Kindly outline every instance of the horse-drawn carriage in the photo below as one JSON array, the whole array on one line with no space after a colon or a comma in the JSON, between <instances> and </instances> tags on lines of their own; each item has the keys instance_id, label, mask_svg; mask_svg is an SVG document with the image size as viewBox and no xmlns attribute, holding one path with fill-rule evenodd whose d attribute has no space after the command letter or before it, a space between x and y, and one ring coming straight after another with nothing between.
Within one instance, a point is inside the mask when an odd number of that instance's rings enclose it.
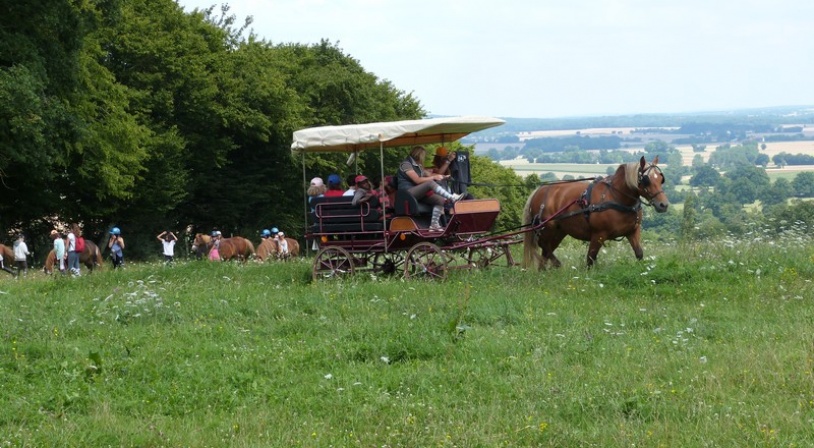
<instances>
[{"instance_id":1,"label":"horse-drawn carriage","mask_svg":"<svg viewBox=\"0 0 814 448\"><path fill-rule=\"evenodd\" d=\"M526 205L526 220L514 232L490 234L500 211L498 199L476 199L453 202L441 228L430 229L428 216L421 203L405 191L396 191L394 211L380 210L375 202L352 205L350 197L334 198L316 198L305 206L306 240L317 240L320 246L313 263L313 279L341 278L362 271L385 273L403 272L404 277L444 278L450 269L485 267L504 257L509 266L516 264L509 246L526 240L525 260L558 264L553 251L566 234L591 241L588 258L589 264L595 259L598 248L608 239L628 237L637 257L641 259L640 232L641 213L640 196L653 202L658 197L657 211L667 210L667 200L660 188L664 179L656 166L657 160L646 166L643 156L640 162L621 165L614 176L586 182L581 195L572 187L562 188L568 192L560 195L561 185L543 185L532 195ZM355 154L350 160L357 160L361 152L379 150L381 177L385 177L383 161L385 148L408 148L415 145L451 143L471 133L504 124L503 120L485 117L456 117L311 128L298 131L293 134L292 153L302 156L304 184L306 180L305 157L310 152L342 152ZM542 248L542 257L536 253L537 247ZM613 219L624 221L620 227Z\"/></svg>"}]
</instances>

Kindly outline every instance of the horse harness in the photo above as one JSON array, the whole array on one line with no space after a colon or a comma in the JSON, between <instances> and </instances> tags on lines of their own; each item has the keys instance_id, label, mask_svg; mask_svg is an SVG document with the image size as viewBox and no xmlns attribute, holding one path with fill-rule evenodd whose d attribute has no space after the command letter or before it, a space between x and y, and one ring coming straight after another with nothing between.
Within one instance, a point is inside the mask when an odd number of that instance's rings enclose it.
<instances>
[{"instance_id":1,"label":"horse harness","mask_svg":"<svg viewBox=\"0 0 814 448\"><path fill-rule=\"evenodd\" d=\"M590 214L594 212L601 212L607 210L614 210L625 213L632 213L636 215L637 224L639 217L638 213L642 208L642 201L639 196L635 197L635 205L628 206L615 201L605 201L595 204L590 203L593 189L597 184L601 182L605 184L610 191L616 190L611 183L613 176L607 177L597 177L588 186L578 199L567 205L563 210L575 204L579 206L579 209L567 213L555 215L552 219L559 220L565 219L579 214L583 214L586 220L590 220ZM656 170L664 178L663 174L656 165L651 164L646 168L638 172L638 185L646 187L650 186L650 179L648 173L652 170ZM534 220L534 225L540 222L544 206L541 206L540 210ZM663 192L663 190L659 190L650 196L649 200ZM647 199L644 203L651 205ZM603 192L602 199L605 197ZM622 192L623 195L629 196Z\"/></svg>"},{"instance_id":2,"label":"horse harness","mask_svg":"<svg viewBox=\"0 0 814 448\"><path fill-rule=\"evenodd\" d=\"M614 189L611 183L612 176L603 178L598 176L594 181L590 183L586 189L574 203L581 208L576 210L556 216L552 219L559 220L568 218L579 214L583 214L586 220L589 220L591 213L600 212L607 210L614 210L626 213L635 213L638 221L638 213L642 207L641 201L637 198L634 205L628 206L615 201L604 201L595 204L591 203L591 197L594 187L600 182L605 184L610 191ZM606 196L603 192L602 199Z\"/></svg>"}]
</instances>

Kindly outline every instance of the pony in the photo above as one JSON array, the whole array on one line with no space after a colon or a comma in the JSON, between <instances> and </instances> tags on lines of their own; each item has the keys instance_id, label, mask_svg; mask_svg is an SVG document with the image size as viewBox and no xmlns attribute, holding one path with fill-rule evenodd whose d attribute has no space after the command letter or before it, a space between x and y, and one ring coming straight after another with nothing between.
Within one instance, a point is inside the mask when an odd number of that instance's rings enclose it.
<instances>
[{"instance_id":1,"label":"pony","mask_svg":"<svg viewBox=\"0 0 814 448\"><path fill-rule=\"evenodd\" d=\"M85 243L85 250L80 255L80 263L84 264L89 270L92 273L95 267L101 269L103 262L102 254L97 245L86 238ZM59 266L54 249L51 249L45 259L43 269L46 274L50 274L54 272L55 266ZM66 261L66 269L67 267L67 259Z\"/></svg>"},{"instance_id":2,"label":"pony","mask_svg":"<svg viewBox=\"0 0 814 448\"><path fill-rule=\"evenodd\" d=\"M12 248L6 245L0 244L0 252L2 253L3 259L4 270L14 277L17 274L11 269L14 265L15 257Z\"/></svg>"},{"instance_id":3,"label":"pony","mask_svg":"<svg viewBox=\"0 0 814 448\"><path fill-rule=\"evenodd\" d=\"M244 262L256 253L253 243L249 240L243 237L236 236L234 237L221 239L219 244L218 251L222 261L228 261L234 259Z\"/></svg>"},{"instance_id":4,"label":"pony","mask_svg":"<svg viewBox=\"0 0 814 448\"><path fill-rule=\"evenodd\" d=\"M299 256L300 249L298 241L294 239L285 237L288 244L289 253L286 255L282 254L279 247L279 241L272 238L266 238L261 241L257 248L257 258L261 261L265 261L274 258L282 259L287 261L290 257L295 256L293 257Z\"/></svg>"},{"instance_id":5,"label":"pony","mask_svg":"<svg viewBox=\"0 0 814 448\"><path fill-rule=\"evenodd\" d=\"M644 258L641 242L642 202L653 207L659 214L667 211L669 202L662 188L665 181L663 174L658 166L658 155L648 164L643 156L640 161L620 165L613 175L588 182L563 182L539 186L529 197L524 208L524 226L532 226L524 235L524 250L523 267L527 268L535 264L542 270L548 262L554 267L562 266L554 252L565 237L569 235L577 240L590 241L587 256L587 266L591 267L595 262L600 249L606 241L623 237L627 238L638 260ZM536 251L538 247L542 250L542 255Z\"/></svg>"},{"instance_id":6,"label":"pony","mask_svg":"<svg viewBox=\"0 0 814 448\"><path fill-rule=\"evenodd\" d=\"M192 243L191 251L196 254L196 258L199 259L206 258L208 253L212 246L212 240L211 236L206 234L200 233L196 233Z\"/></svg>"}]
</instances>

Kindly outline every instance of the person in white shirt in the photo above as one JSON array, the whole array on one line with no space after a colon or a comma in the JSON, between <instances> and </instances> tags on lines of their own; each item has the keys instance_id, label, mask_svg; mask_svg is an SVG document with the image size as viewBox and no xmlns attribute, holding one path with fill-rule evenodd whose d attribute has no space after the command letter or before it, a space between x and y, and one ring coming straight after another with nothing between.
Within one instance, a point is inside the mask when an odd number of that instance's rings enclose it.
<instances>
[{"instance_id":1,"label":"person in white shirt","mask_svg":"<svg viewBox=\"0 0 814 448\"><path fill-rule=\"evenodd\" d=\"M25 237L21 234L15 242L14 247L15 264L17 269L18 276L22 271L23 275L27 274L27 258L30 254L30 253L25 242Z\"/></svg>"},{"instance_id":2,"label":"person in white shirt","mask_svg":"<svg viewBox=\"0 0 814 448\"><path fill-rule=\"evenodd\" d=\"M81 275L79 262L80 254L76 252L76 237L81 234L78 224L73 224L67 235L68 242L66 250L67 250L68 269L70 270L72 275L77 276Z\"/></svg>"},{"instance_id":3,"label":"person in white shirt","mask_svg":"<svg viewBox=\"0 0 814 448\"><path fill-rule=\"evenodd\" d=\"M174 246L178 239L173 232L169 231L165 231L157 236L157 239L162 242L163 248L163 254L165 259L165 263L168 264L172 263L174 260Z\"/></svg>"},{"instance_id":4,"label":"person in white shirt","mask_svg":"<svg viewBox=\"0 0 814 448\"><path fill-rule=\"evenodd\" d=\"M355 174L351 174L346 177L346 182L349 187L343 194L343 196L347 196L352 197L355 195L356 189Z\"/></svg>"},{"instance_id":5,"label":"person in white shirt","mask_svg":"<svg viewBox=\"0 0 814 448\"><path fill-rule=\"evenodd\" d=\"M284 232L280 231L277 236L278 243L279 249L279 257L287 259L290 254L289 252L288 241L286 240Z\"/></svg>"}]
</instances>

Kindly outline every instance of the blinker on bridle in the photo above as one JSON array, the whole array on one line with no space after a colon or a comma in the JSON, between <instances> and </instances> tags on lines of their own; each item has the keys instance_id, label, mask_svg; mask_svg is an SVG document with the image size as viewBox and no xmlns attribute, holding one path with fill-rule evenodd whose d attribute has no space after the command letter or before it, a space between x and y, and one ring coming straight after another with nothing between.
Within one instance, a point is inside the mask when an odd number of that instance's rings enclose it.
<instances>
[{"instance_id":1,"label":"blinker on bridle","mask_svg":"<svg viewBox=\"0 0 814 448\"><path fill-rule=\"evenodd\" d=\"M657 196L664 191L660 189L654 193L650 194L650 193L647 189L651 186L651 181L648 173L652 170L658 171L658 174L662 176L662 186L665 182L663 172L656 166L651 164L639 172L638 179L639 186L644 190L644 192L647 196L643 195L643 201L647 206L652 206L651 200Z\"/></svg>"}]
</instances>

